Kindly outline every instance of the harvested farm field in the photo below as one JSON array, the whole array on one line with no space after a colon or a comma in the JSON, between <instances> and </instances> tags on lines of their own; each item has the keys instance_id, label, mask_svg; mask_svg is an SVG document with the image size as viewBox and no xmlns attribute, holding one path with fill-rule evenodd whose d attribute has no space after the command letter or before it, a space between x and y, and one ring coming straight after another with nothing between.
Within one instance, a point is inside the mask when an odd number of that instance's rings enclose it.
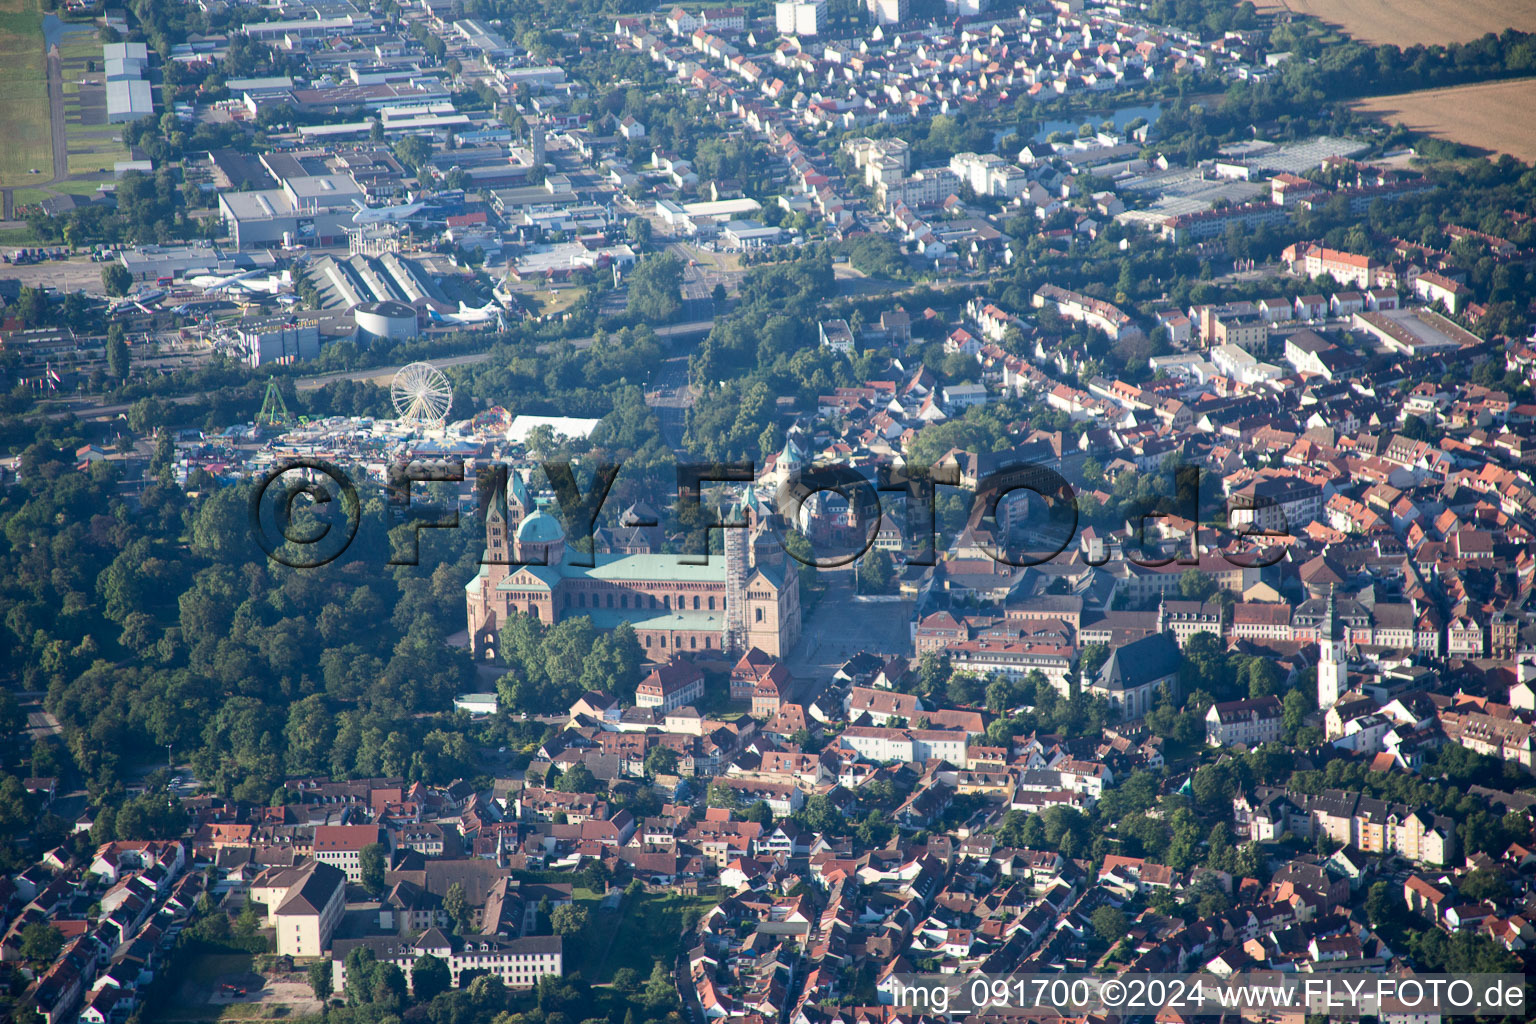
<instances>
[{"instance_id":1,"label":"harvested farm field","mask_svg":"<svg viewBox=\"0 0 1536 1024\"><path fill-rule=\"evenodd\" d=\"M1485 34L1511 28L1529 32L1536 31L1536 0L1323 0L1255 0L1259 13L1270 14L1284 11L1316 17L1367 44L1426 45L1469 41Z\"/></svg>"},{"instance_id":2,"label":"harvested farm field","mask_svg":"<svg viewBox=\"0 0 1536 1024\"><path fill-rule=\"evenodd\" d=\"M1536 162L1536 119L1529 114L1536 106L1536 78L1518 79L1412 92L1361 100L1351 104L1353 109L1431 136L1497 153L1507 153L1525 162Z\"/></svg>"}]
</instances>

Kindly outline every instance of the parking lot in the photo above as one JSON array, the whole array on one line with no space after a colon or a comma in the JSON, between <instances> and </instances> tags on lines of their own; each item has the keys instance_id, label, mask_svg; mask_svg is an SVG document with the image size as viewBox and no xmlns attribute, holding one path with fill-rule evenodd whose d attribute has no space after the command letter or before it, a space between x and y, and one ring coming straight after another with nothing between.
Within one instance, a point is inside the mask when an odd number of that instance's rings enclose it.
<instances>
[{"instance_id":1,"label":"parking lot","mask_svg":"<svg viewBox=\"0 0 1536 1024\"><path fill-rule=\"evenodd\" d=\"M6 278L20 281L23 286L33 287L46 286L58 292L65 293L81 290L92 296L105 296L105 291L102 282L101 271L107 264L92 261L89 255L79 255L63 261L49 260L27 265L5 264L4 269ZM16 248L7 247L3 250L8 255L14 255Z\"/></svg>"}]
</instances>

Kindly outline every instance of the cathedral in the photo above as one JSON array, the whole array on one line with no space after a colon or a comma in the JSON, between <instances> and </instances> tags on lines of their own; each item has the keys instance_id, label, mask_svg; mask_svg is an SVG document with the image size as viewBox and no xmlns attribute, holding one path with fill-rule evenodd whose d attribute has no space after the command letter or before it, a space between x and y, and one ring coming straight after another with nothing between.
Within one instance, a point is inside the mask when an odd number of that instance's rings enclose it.
<instances>
[{"instance_id":1,"label":"cathedral","mask_svg":"<svg viewBox=\"0 0 1536 1024\"><path fill-rule=\"evenodd\" d=\"M731 522L747 521L749 527L724 530L724 559L712 555L707 565L685 564L676 555L657 552L596 553L591 567L570 563L562 526L556 517L537 509L521 478L513 471L503 492L492 497L486 513L486 547L478 574L466 584L468 628L473 656L479 661L497 660L500 627L515 613L534 615L548 625L573 616L589 616L600 629L611 629L626 621L632 626L649 661L664 662L675 655L700 653L736 658L755 647L776 658L786 657L800 635L801 617L798 574L770 527L770 519L749 489L746 500L726 517Z\"/></svg>"}]
</instances>

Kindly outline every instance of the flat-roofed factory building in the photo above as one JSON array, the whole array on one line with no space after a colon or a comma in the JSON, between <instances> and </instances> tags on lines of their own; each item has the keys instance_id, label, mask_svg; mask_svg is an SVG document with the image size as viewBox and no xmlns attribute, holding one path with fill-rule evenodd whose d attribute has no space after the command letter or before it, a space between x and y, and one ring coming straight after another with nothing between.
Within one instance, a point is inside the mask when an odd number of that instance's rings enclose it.
<instances>
[{"instance_id":1,"label":"flat-roofed factory building","mask_svg":"<svg viewBox=\"0 0 1536 1024\"><path fill-rule=\"evenodd\" d=\"M219 211L239 249L270 247L293 243L322 246L338 245L346 242L346 230L363 199L363 192L348 176L335 174L285 177L280 188L247 192L224 192L219 195Z\"/></svg>"}]
</instances>

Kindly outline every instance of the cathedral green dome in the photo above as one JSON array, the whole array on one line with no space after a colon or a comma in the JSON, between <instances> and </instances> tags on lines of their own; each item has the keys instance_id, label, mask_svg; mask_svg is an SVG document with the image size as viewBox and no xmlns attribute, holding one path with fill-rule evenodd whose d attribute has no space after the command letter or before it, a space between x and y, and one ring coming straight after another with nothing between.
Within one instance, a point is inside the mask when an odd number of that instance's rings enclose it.
<instances>
[{"instance_id":1,"label":"cathedral green dome","mask_svg":"<svg viewBox=\"0 0 1536 1024\"><path fill-rule=\"evenodd\" d=\"M563 539L563 530L559 522L555 517L540 511L535 511L522 522L517 531L516 540L522 543L551 543Z\"/></svg>"}]
</instances>

